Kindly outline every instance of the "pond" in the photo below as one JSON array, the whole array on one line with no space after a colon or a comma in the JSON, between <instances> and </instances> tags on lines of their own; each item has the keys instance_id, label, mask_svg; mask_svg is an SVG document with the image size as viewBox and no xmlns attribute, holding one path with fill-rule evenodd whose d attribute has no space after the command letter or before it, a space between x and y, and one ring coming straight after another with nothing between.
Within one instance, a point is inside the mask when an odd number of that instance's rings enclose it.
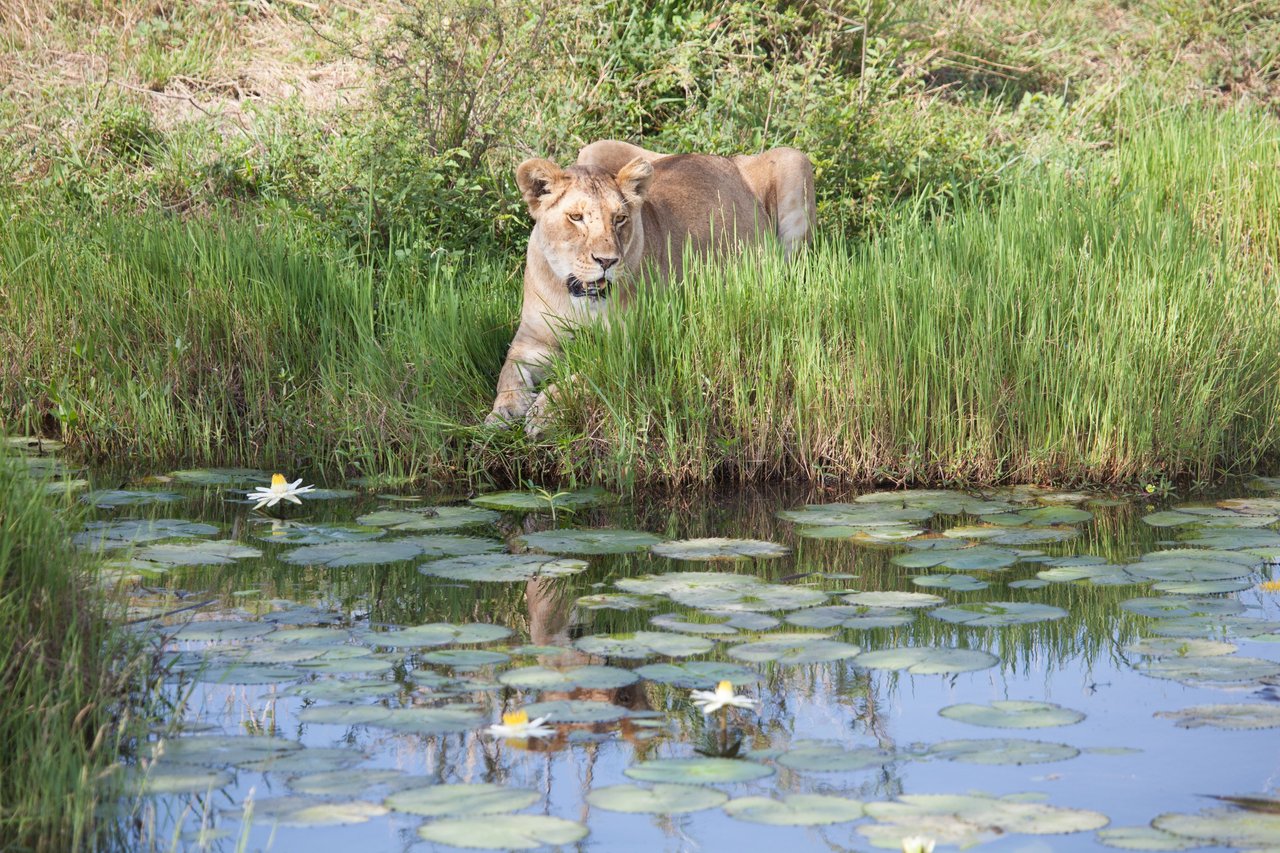
<instances>
[{"instance_id":1,"label":"pond","mask_svg":"<svg viewBox=\"0 0 1280 853\"><path fill-rule=\"evenodd\" d=\"M130 584L130 626L164 649L173 716L128 764L138 790L137 847L146 849L427 851L471 847L612 850L897 850L912 835L994 850L1216 849L1280 847L1280 817L1210 797L1269 795L1280 752L1267 729L1280 726L1280 614L1268 581L1280 560L1280 480L1258 478L1211 499L1059 492L1035 488L824 495L777 491L620 500L597 488L553 495L535 490L472 498L339 483L257 511L241 490L267 485L264 472L210 469L142 481L94 476L78 497L96 509L78 544L111 552L110 579ZM520 713L542 721L539 737L521 736ZM494 735L505 712L515 728Z\"/></svg>"}]
</instances>

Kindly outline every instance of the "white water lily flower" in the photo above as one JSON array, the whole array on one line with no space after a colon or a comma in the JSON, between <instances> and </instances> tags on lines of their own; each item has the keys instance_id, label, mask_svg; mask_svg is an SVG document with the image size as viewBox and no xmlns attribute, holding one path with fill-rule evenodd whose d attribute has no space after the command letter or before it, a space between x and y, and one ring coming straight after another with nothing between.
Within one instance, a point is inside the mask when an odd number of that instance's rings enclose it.
<instances>
[{"instance_id":1,"label":"white water lily flower","mask_svg":"<svg viewBox=\"0 0 1280 853\"><path fill-rule=\"evenodd\" d=\"M314 485L301 486L303 480L300 478L292 483L288 483L282 474L277 473L273 475L270 487L257 487L246 496L251 500L256 500L255 510L265 507L273 507L282 500L287 500L299 505L303 502L296 496L314 491Z\"/></svg>"},{"instance_id":2,"label":"white water lily flower","mask_svg":"<svg viewBox=\"0 0 1280 853\"><path fill-rule=\"evenodd\" d=\"M744 695L735 694L731 682L724 680L719 683L714 691L693 690L691 694L694 704L700 708L704 714L710 714L724 707L729 706L754 710L758 704L758 700L752 699Z\"/></svg>"},{"instance_id":3,"label":"white water lily flower","mask_svg":"<svg viewBox=\"0 0 1280 853\"><path fill-rule=\"evenodd\" d=\"M903 853L932 853L936 843L935 839L922 836L907 837L902 839L902 849Z\"/></svg>"},{"instance_id":4,"label":"white water lily flower","mask_svg":"<svg viewBox=\"0 0 1280 853\"><path fill-rule=\"evenodd\" d=\"M545 716L530 721L527 711L522 710L515 712L503 713L503 723L490 725L487 730L490 736L513 739L544 738L553 737L556 733L554 728L542 724L549 718Z\"/></svg>"}]
</instances>

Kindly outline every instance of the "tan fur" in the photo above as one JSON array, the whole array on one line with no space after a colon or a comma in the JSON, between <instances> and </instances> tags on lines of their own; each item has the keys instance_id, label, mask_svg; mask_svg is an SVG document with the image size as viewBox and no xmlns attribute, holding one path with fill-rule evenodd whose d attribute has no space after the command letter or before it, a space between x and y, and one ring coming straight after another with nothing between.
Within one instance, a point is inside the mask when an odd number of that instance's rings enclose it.
<instances>
[{"instance_id":1,"label":"tan fur","mask_svg":"<svg viewBox=\"0 0 1280 853\"><path fill-rule=\"evenodd\" d=\"M666 282L681 277L685 247L697 253L731 251L772 237L780 240L788 256L810 239L815 217L812 164L801 152L787 148L729 158L697 154L665 155L622 142L600 141L581 149L576 165L563 169L548 160L528 159L516 169L517 182L534 221L527 251L521 321L499 377L496 400L486 423L502 423L526 415L538 396L534 391L559 343L577 325L603 321L629 301L632 277L643 270ZM555 389L550 389L534 410L540 423ZM586 288L583 296L570 295L570 282ZM592 287L605 288L606 299L591 296Z\"/></svg>"}]
</instances>

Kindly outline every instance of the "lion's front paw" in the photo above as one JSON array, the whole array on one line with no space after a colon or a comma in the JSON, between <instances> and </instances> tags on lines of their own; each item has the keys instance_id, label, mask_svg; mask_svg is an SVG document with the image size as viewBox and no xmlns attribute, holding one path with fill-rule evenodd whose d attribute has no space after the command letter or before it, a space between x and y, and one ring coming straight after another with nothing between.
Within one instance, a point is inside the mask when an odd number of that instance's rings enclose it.
<instances>
[{"instance_id":1,"label":"lion's front paw","mask_svg":"<svg viewBox=\"0 0 1280 853\"><path fill-rule=\"evenodd\" d=\"M529 409L534 399L534 394L530 392L516 392L498 395L491 412L486 418L484 424L489 427L508 427L521 420Z\"/></svg>"}]
</instances>

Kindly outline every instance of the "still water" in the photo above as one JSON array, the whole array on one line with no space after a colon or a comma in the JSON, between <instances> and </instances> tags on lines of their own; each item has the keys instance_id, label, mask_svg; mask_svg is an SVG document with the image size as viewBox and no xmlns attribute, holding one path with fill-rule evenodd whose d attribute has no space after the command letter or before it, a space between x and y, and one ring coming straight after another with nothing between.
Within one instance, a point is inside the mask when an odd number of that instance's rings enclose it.
<instances>
[{"instance_id":1,"label":"still water","mask_svg":"<svg viewBox=\"0 0 1280 853\"><path fill-rule=\"evenodd\" d=\"M164 650L173 715L129 764L148 793L135 804L137 849L416 851L456 849L447 843L602 851L898 849L913 834L992 850L1189 849L1280 848L1273 817L1232 807L1207 795L1271 796L1280 766L1280 694L1280 593L1264 588L1280 558L1280 481L1256 480L1214 498L1066 493L1031 488L868 495L759 492L618 500L599 492L518 495L490 502L343 483L256 511L237 490L265 484L258 473L214 470L144 481L97 478L80 497L97 508L80 544L111 550L111 577L129 589L131 626ZM494 738L487 727L526 707L552 731L544 738ZM702 713L691 697L724 679L747 706ZM631 531L629 535L543 536L575 529Z\"/></svg>"}]
</instances>

